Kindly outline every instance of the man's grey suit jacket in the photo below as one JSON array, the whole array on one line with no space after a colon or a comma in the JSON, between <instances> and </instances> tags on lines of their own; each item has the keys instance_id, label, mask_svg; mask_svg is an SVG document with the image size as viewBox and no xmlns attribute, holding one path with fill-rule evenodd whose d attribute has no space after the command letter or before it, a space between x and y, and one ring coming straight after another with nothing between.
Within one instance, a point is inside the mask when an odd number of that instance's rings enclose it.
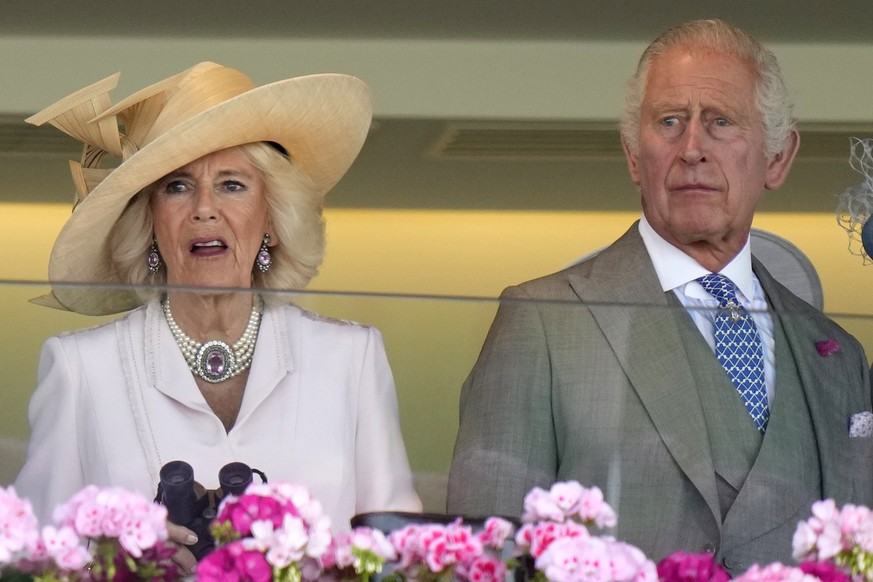
<instances>
[{"instance_id":1,"label":"man's grey suit jacket","mask_svg":"<svg viewBox=\"0 0 873 582\"><path fill-rule=\"evenodd\" d=\"M786 552L798 520L809 516L809 506L798 507L784 491L749 491L750 509L722 522L707 430L691 367L677 327L689 315L663 292L636 225L596 257L557 273L507 289L478 361L462 389L460 427L450 474L447 507L451 514L519 516L524 496L533 486L548 487L555 481L576 480L586 486L599 486L619 515L616 537L639 546L655 561L673 551L715 551L741 568L760 561L791 560ZM775 281L757 261L752 260L754 270L781 325L797 367L815 435L822 477L821 492L839 503L873 503L873 440L848 437L848 422L851 414L872 409L869 369L862 347L851 335ZM840 351L827 357L818 354L816 342L830 339L838 341ZM792 461L791 449L778 452L775 463ZM757 462L752 471L768 471Z\"/></svg>"}]
</instances>

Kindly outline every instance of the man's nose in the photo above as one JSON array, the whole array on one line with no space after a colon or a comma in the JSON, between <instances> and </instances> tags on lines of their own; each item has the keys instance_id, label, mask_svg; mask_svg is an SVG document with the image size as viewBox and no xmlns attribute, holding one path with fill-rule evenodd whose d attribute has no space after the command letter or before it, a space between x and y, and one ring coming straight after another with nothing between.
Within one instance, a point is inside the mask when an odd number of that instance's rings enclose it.
<instances>
[{"instance_id":1,"label":"man's nose","mask_svg":"<svg viewBox=\"0 0 873 582\"><path fill-rule=\"evenodd\" d=\"M706 131L702 122L697 119L692 119L685 128L682 137L680 153L682 160L690 164L700 163L706 160L705 148L706 136Z\"/></svg>"}]
</instances>

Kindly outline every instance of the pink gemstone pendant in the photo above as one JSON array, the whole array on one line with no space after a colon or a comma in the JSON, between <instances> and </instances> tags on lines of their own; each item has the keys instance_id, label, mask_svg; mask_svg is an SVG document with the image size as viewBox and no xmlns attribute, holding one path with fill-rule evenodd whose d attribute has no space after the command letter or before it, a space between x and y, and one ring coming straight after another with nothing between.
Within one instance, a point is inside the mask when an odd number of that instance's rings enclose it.
<instances>
[{"instance_id":1,"label":"pink gemstone pendant","mask_svg":"<svg viewBox=\"0 0 873 582\"><path fill-rule=\"evenodd\" d=\"M257 265L260 271L265 272L271 267L272 260L271 256L269 252L265 250L261 250L257 256Z\"/></svg>"},{"instance_id":2,"label":"pink gemstone pendant","mask_svg":"<svg viewBox=\"0 0 873 582\"><path fill-rule=\"evenodd\" d=\"M231 347L227 344L219 340L213 340L204 344L198 351L196 360L197 366L196 373L202 378L208 382L213 383L220 383L230 378L236 368L236 357Z\"/></svg>"}]
</instances>

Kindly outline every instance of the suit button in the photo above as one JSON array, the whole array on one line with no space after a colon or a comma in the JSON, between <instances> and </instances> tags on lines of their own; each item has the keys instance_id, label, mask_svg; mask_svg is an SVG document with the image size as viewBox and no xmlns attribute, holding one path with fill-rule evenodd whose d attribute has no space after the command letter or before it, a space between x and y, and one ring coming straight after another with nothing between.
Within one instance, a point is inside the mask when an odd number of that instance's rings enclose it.
<instances>
[{"instance_id":1,"label":"suit button","mask_svg":"<svg viewBox=\"0 0 873 582\"><path fill-rule=\"evenodd\" d=\"M726 558L723 561L723 565L729 570L733 573L740 573L746 569L746 565L741 561L736 559Z\"/></svg>"},{"instance_id":2,"label":"suit button","mask_svg":"<svg viewBox=\"0 0 873 582\"><path fill-rule=\"evenodd\" d=\"M703 546L702 551L705 553L715 554L716 549L713 543L708 543Z\"/></svg>"}]
</instances>

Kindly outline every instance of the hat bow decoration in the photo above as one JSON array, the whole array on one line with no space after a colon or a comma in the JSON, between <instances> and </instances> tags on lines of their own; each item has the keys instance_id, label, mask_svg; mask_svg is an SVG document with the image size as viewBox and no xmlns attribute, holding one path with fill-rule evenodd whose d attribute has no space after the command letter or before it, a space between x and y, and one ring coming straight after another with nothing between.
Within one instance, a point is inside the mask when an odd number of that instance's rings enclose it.
<instances>
[{"instance_id":1,"label":"hat bow decoration","mask_svg":"<svg viewBox=\"0 0 873 582\"><path fill-rule=\"evenodd\" d=\"M97 167L106 152L121 158L121 137L115 118L103 118L97 123L91 122L110 107L111 101L108 93L118 85L119 72L76 92L38 113L26 119L26 122L39 126L47 122L67 134L83 143L81 162L70 161L70 168L76 192L74 207L111 171Z\"/></svg>"},{"instance_id":2,"label":"hat bow decoration","mask_svg":"<svg viewBox=\"0 0 873 582\"><path fill-rule=\"evenodd\" d=\"M204 62L178 74L147 87L112 106L109 92L117 86L121 73L116 73L72 94L24 121L39 126L47 122L84 144L81 162L70 161L70 168L76 192L74 208L114 170L98 167L107 153L124 162L150 141L174 127L181 119L191 117L213 106L255 88L250 79L239 71L208 62ZM119 128L119 116L123 123L125 134ZM200 90L190 90L195 81Z\"/></svg>"}]
</instances>

